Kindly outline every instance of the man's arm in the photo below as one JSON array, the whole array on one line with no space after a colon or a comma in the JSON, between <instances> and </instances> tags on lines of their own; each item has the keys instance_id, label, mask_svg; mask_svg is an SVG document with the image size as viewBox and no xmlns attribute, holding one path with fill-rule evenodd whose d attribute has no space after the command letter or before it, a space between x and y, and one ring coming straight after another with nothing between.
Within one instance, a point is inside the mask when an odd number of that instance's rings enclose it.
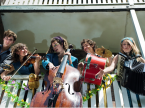
<instances>
[{"instance_id":1,"label":"man's arm","mask_svg":"<svg viewBox=\"0 0 145 108\"><path fill-rule=\"evenodd\" d=\"M9 71L5 71L2 73L1 74L1 78L6 81L7 81L12 77L8 76L5 76L8 74L13 71L14 71L14 67L15 66L11 65L11 69Z\"/></svg>"}]
</instances>

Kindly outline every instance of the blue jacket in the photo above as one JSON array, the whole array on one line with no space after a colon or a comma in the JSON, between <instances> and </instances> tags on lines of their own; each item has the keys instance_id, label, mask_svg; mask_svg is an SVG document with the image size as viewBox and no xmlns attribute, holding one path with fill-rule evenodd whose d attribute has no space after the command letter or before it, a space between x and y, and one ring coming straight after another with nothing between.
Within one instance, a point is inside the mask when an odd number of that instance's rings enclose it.
<instances>
[{"instance_id":1,"label":"blue jacket","mask_svg":"<svg viewBox=\"0 0 145 108\"><path fill-rule=\"evenodd\" d=\"M54 66L58 66L59 65L58 56L56 53L48 53L46 56L47 60L44 61L43 59L42 63L43 67L47 70L49 70L45 67L49 64L48 63L52 62L50 63L53 63ZM78 59L76 57L72 56L71 55L72 64L71 65L69 64L69 60L67 60L67 63L71 66L77 68L78 64Z\"/></svg>"},{"instance_id":2,"label":"blue jacket","mask_svg":"<svg viewBox=\"0 0 145 108\"><path fill-rule=\"evenodd\" d=\"M18 72L20 75L29 75L30 73L34 73L34 69L33 64L30 64L26 66L22 66ZM19 62L14 62L12 63L15 69L15 72L21 65L21 63Z\"/></svg>"}]
</instances>

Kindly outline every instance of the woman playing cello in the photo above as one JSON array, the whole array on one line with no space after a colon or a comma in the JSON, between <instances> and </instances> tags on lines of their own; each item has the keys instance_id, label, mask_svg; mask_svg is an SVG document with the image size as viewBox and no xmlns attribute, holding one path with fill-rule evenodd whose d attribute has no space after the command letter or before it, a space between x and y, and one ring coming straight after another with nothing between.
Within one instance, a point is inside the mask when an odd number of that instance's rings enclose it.
<instances>
[{"instance_id":1,"label":"woman playing cello","mask_svg":"<svg viewBox=\"0 0 145 108\"><path fill-rule=\"evenodd\" d=\"M64 55L67 54L68 56L68 58L67 63L71 66L77 68L78 63L78 59L76 57L72 56L70 52L65 52L68 47L68 45L67 40L59 36L52 38L50 48L47 52L46 58L48 59L44 61L43 59L42 63L43 67L47 70L52 70L56 69L56 66L60 65L61 62ZM49 75L49 71L48 74L47 72L44 78L45 83L45 87L46 85L48 88L49 84L49 81L47 77ZM47 86L46 84L47 81Z\"/></svg>"},{"instance_id":2,"label":"woman playing cello","mask_svg":"<svg viewBox=\"0 0 145 108\"><path fill-rule=\"evenodd\" d=\"M49 69L49 72L45 75L44 79L47 84L44 85L47 85L45 90L41 92L38 92L34 97L31 102L30 107L82 107L82 98L81 93L77 92L75 92L75 88L77 88L74 83L78 81L79 80L80 72L75 68L73 67L77 67L78 62L77 58L73 57L68 51L66 53L65 50L66 50L68 45L66 40L63 38L59 36L55 37L51 40L51 45L47 55L46 54L47 60L44 62L43 60L42 65L43 65L45 69ZM60 63L60 67L59 65Z\"/></svg>"}]
</instances>

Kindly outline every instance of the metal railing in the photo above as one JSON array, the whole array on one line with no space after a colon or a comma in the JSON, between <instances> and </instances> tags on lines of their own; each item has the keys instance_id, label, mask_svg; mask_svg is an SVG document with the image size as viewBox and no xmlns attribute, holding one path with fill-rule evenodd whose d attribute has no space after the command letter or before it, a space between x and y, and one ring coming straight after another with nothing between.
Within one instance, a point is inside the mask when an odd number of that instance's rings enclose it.
<instances>
[{"instance_id":1,"label":"metal railing","mask_svg":"<svg viewBox=\"0 0 145 108\"><path fill-rule=\"evenodd\" d=\"M1 4L4 5L85 5L89 4L87 5L96 4L107 4L105 5L110 4L125 4L127 3L128 5L129 1L130 0L1 0ZM134 3L145 3L145 0L134 0Z\"/></svg>"},{"instance_id":2,"label":"metal railing","mask_svg":"<svg viewBox=\"0 0 145 108\"><path fill-rule=\"evenodd\" d=\"M1 12L39 12L37 11L42 12L50 11L52 12L56 11L60 12L65 11L85 11L127 11L131 9L139 10L145 10L145 0L1 0L1 4L0 9Z\"/></svg>"},{"instance_id":3,"label":"metal railing","mask_svg":"<svg viewBox=\"0 0 145 108\"><path fill-rule=\"evenodd\" d=\"M129 0L1 0L1 5L85 5L89 4L87 5L94 4L107 4L105 5L110 4L125 4L127 3L128 5L129 1ZM135 3L133 4L140 3L145 3L145 0L130 0L131 3Z\"/></svg>"}]
</instances>

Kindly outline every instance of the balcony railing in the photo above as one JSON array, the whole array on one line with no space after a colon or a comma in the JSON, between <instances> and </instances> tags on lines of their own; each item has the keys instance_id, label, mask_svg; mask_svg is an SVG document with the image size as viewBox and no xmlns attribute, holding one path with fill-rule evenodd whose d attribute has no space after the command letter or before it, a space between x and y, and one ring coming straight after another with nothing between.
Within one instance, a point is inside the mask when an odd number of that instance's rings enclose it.
<instances>
[{"instance_id":1,"label":"balcony railing","mask_svg":"<svg viewBox=\"0 0 145 108\"><path fill-rule=\"evenodd\" d=\"M110 4L128 4L129 2L129 0L1 0L3 6L4 5L85 5L89 4L87 5L102 4L107 4L105 5ZM135 4L141 3L145 3L145 0L132 0L134 3Z\"/></svg>"},{"instance_id":2,"label":"balcony railing","mask_svg":"<svg viewBox=\"0 0 145 108\"><path fill-rule=\"evenodd\" d=\"M104 11L104 10L108 11L109 10L127 10L131 8L138 9L140 10L145 9L145 0L1 0L1 4L0 11L34 11L65 11L69 10L73 11L84 10L84 11L89 10L87 11L96 10L94 11L100 10L98 11L102 10Z\"/></svg>"},{"instance_id":3,"label":"balcony railing","mask_svg":"<svg viewBox=\"0 0 145 108\"><path fill-rule=\"evenodd\" d=\"M82 5L86 4L84 5L89 4L122 4L126 3L124 4L128 3L128 0L5 0L3 3L3 5ZM143 3L143 1L141 0L139 1L135 0L136 3ZM145 3L145 0L144 1Z\"/></svg>"}]
</instances>

